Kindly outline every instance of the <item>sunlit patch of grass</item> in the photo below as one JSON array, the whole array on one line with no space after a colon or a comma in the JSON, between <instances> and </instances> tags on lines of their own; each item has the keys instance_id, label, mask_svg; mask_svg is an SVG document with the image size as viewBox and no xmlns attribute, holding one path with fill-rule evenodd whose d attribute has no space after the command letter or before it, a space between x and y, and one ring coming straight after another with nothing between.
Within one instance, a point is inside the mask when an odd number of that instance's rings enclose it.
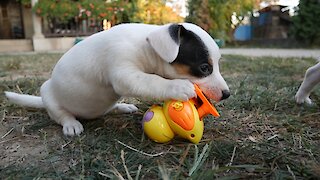
<instances>
[{"instance_id":1,"label":"sunlit patch of grass","mask_svg":"<svg viewBox=\"0 0 320 180\"><path fill-rule=\"evenodd\" d=\"M124 115L110 114L93 121L83 121L85 131L81 136L73 138L62 136L61 127L52 122L44 110L28 109L7 103L2 94L0 98L0 121L4 131L0 133L0 137L14 127L12 132L0 141L3 157L11 155L4 147L10 147L15 143L20 143L20 148L33 148L43 155L36 156L27 152L22 156L12 156L11 161L1 165L1 178L13 179L26 178L93 179L157 179L161 178L178 179L211 179L215 178L238 179L315 179L319 177L320 157L320 114L319 110L320 98L320 89L316 88L311 97L315 103L315 106L295 105L294 96L303 78L305 70L310 66L316 63L314 59L254 58L239 56L225 56L221 62L221 71L231 89L231 94L230 98L215 105L222 116L216 119L210 116L204 119L205 129L202 141L197 146L178 138L166 144L157 144L148 139L143 133L140 122L144 112L155 102L133 99L125 99L129 102L135 102L140 109L137 113ZM30 77L11 80L1 80L1 91L7 90L38 95L40 86L45 78ZM38 60L51 55L31 55L26 59L20 61L23 68L27 61L35 61L42 62L34 66L40 73L50 71L49 67L42 69L41 65L46 61ZM0 59L0 68L4 65ZM21 73L21 68L14 72Z\"/></svg>"},{"instance_id":2,"label":"sunlit patch of grass","mask_svg":"<svg viewBox=\"0 0 320 180\"><path fill-rule=\"evenodd\" d=\"M25 76L30 77L34 76L41 77L48 77L54 65L59 59L62 55L62 54L57 53L55 54L37 54L15 55L0 55L0 80L14 80Z\"/></svg>"}]
</instances>

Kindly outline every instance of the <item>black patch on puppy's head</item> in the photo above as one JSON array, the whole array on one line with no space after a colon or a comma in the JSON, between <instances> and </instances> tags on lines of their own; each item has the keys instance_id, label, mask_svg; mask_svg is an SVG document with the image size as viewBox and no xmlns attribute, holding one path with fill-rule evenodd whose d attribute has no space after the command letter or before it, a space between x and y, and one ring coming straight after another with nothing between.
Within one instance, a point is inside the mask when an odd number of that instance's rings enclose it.
<instances>
[{"instance_id":1,"label":"black patch on puppy's head","mask_svg":"<svg viewBox=\"0 0 320 180\"><path fill-rule=\"evenodd\" d=\"M171 37L175 42L175 43L179 44L180 42L180 29L184 27L183 26L178 24L173 24L169 26L169 33Z\"/></svg>"},{"instance_id":2,"label":"black patch on puppy's head","mask_svg":"<svg viewBox=\"0 0 320 180\"><path fill-rule=\"evenodd\" d=\"M204 43L198 35L191 31L186 29L182 25L174 24L169 27L169 31L170 35L174 41L179 45L180 43L178 56L176 58L171 64L180 71L177 72L191 75L199 78L209 76L213 71L213 67L210 61L209 53L207 48Z\"/></svg>"}]
</instances>

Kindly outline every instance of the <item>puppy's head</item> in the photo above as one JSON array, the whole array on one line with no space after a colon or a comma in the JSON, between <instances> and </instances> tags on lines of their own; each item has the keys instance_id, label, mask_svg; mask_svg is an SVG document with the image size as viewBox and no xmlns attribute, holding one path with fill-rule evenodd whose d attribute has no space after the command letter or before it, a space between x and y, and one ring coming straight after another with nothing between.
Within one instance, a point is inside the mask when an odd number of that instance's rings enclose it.
<instances>
[{"instance_id":1,"label":"puppy's head","mask_svg":"<svg viewBox=\"0 0 320 180\"><path fill-rule=\"evenodd\" d=\"M180 24L170 24L162 26L157 30L148 35L148 41L152 47L156 52L164 61L168 62L170 67L166 73L169 78L186 78L198 85L207 97L218 102L219 101L228 98L230 94L229 89L219 70L219 60L221 57L218 46L208 33L196 25L187 23Z\"/></svg>"}]
</instances>

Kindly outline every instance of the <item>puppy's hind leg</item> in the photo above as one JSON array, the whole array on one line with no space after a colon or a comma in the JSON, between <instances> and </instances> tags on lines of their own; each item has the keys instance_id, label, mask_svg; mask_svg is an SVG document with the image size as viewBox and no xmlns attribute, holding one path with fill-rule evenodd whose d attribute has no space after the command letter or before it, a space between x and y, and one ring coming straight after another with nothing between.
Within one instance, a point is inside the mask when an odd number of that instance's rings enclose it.
<instances>
[{"instance_id":1,"label":"puppy's hind leg","mask_svg":"<svg viewBox=\"0 0 320 180\"><path fill-rule=\"evenodd\" d=\"M54 120L59 124L63 126L63 131L64 135L70 136L79 135L84 129L82 125L72 114L67 111L57 103L50 90L50 80L48 80L42 85L41 90L41 96L46 109L50 117Z\"/></svg>"},{"instance_id":2,"label":"puppy's hind leg","mask_svg":"<svg viewBox=\"0 0 320 180\"><path fill-rule=\"evenodd\" d=\"M52 106L47 108L48 113L50 117L63 126L63 134L67 136L69 136L80 135L83 131L84 129L81 123L72 115L64 110L59 108L60 107L52 107Z\"/></svg>"},{"instance_id":3,"label":"puppy's hind leg","mask_svg":"<svg viewBox=\"0 0 320 180\"><path fill-rule=\"evenodd\" d=\"M132 113L138 111L138 109L135 105L131 104L123 103L116 103L108 112L112 111L116 113Z\"/></svg>"}]
</instances>

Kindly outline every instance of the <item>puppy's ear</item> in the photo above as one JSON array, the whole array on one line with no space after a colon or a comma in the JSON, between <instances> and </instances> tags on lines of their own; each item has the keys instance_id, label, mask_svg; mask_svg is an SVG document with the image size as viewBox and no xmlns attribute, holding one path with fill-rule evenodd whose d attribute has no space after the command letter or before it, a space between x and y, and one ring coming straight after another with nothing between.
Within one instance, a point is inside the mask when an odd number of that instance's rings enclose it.
<instances>
[{"instance_id":1,"label":"puppy's ear","mask_svg":"<svg viewBox=\"0 0 320 180\"><path fill-rule=\"evenodd\" d=\"M180 35L181 31L184 27L182 25L176 24L168 24L170 25L165 25L154 31L149 34L147 38L148 41L152 47L161 58L170 63L174 61L178 55L180 43Z\"/></svg>"}]
</instances>

